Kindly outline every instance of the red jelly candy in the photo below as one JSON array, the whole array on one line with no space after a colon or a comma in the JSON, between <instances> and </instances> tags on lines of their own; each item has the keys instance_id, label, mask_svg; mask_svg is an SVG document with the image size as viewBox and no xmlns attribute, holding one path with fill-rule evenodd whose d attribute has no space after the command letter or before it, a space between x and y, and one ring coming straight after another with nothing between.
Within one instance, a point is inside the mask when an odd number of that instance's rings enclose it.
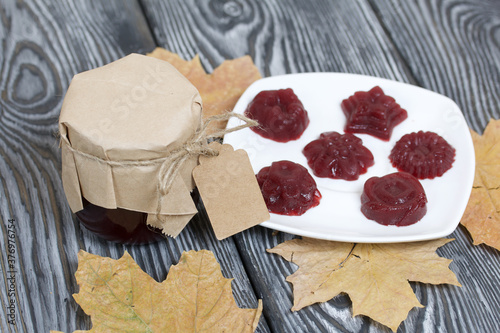
<instances>
[{"instance_id":1,"label":"red jelly candy","mask_svg":"<svg viewBox=\"0 0 500 333\"><path fill-rule=\"evenodd\" d=\"M406 226L416 223L425 215L427 210L426 206L427 200L424 190L418 179L407 173L397 172L381 177L372 177L366 181L361 199L361 211L368 219L373 220L381 224L386 225Z\"/></svg>"},{"instance_id":2,"label":"red jelly candy","mask_svg":"<svg viewBox=\"0 0 500 333\"><path fill-rule=\"evenodd\" d=\"M311 142L303 148L303 153L307 159L309 165L317 177L324 177L336 179L355 180L359 178L359 175L367 172L367 168L374 164L374 158L371 152L366 147L362 145L362 140L351 134L340 134L336 132L327 132L321 134L319 139Z\"/></svg>"},{"instance_id":3,"label":"red jelly candy","mask_svg":"<svg viewBox=\"0 0 500 333\"><path fill-rule=\"evenodd\" d=\"M318 205L321 199L321 195L317 188L315 181L305 167L290 161L280 161L272 163L270 167L265 167L261 169L257 175L257 179L266 204L269 211L277 214L298 216L303 214L309 209Z\"/></svg>"},{"instance_id":4,"label":"red jelly candy","mask_svg":"<svg viewBox=\"0 0 500 333\"><path fill-rule=\"evenodd\" d=\"M419 131L419 132L404 135L395 145L391 151L389 158L393 166L399 170L407 172L420 179L431 178L442 176L445 172L451 168L454 161L455 149L443 138L436 133Z\"/></svg>"},{"instance_id":5,"label":"red jelly candy","mask_svg":"<svg viewBox=\"0 0 500 333\"><path fill-rule=\"evenodd\" d=\"M367 92L361 91L356 92L346 100L342 100L341 107L347 119L344 131L347 133L363 133L371 135L386 141L390 139L393 129L397 125L407 118L407 112L398 105L392 97L385 95L382 89L378 85Z\"/></svg>"},{"instance_id":6,"label":"red jelly candy","mask_svg":"<svg viewBox=\"0 0 500 333\"><path fill-rule=\"evenodd\" d=\"M246 116L259 122L260 126L251 127L252 130L263 137L279 142L286 142L298 139L306 129L309 123L308 115L301 102L291 88L278 90L262 91L250 102L245 111Z\"/></svg>"}]
</instances>

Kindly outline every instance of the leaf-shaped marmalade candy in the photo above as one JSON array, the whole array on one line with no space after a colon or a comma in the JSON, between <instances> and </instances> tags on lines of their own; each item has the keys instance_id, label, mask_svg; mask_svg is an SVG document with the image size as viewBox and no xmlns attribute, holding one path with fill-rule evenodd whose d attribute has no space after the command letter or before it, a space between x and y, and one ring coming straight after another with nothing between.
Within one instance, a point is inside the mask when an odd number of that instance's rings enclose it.
<instances>
[{"instance_id":1,"label":"leaf-shaped marmalade candy","mask_svg":"<svg viewBox=\"0 0 500 333\"><path fill-rule=\"evenodd\" d=\"M267 251L278 254L299 266L298 270L286 279L293 284L294 304L292 312L317 302L324 302L343 292L349 294L353 307L353 315L365 315L389 327L395 331L413 307L423 307L416 298L408 281L416 281L435 284L446 283L460 286L453 272L448 269L451 260L441 258L435 254L434 250L452 240L444 239L414 243L382 244L359 244L335 242L304 238L285 242Z\"/></svg>"},{"instance_id":2,"label":"leaf-shaped marmalade candy","mask_svg":"<svg viewBox=\"0 0 500 333\"><path fill-rule=\"evenodd\" d=\"M473 131L471 133L475 149L476 167L474 182L469 201L463 216L461 222L468 230L473 238L474 246L483 243L500 250L500 120L490 120L482 136Z\"/></svg>"},{"instance_id":3,"label":"leaf-shaped marmalade candy","mask_svg":"<svg viewBox=\"0 0 500 333\"><path fill-rule=\"evenodd\" d=\"M204 250L183 253L179 263L171 268L167 278L164 282L159 283L143 272L127 252L118 260L93 255L83 251L79 252L79 266L75 275L80 288L79 293L74 295L75 300L92 319L93 327L89 332L196 332L202 330L206 332L253 332L257 326L262 310L261 300L257 309L239 309L236 304L232 295L231 280L223 277L220 268L212 252Z\"/></svg>"},{"instance_id":4,"label":"leaf-shaped marmalade candy","mask_svg":"<svg viewBox=\"0 0 500 333\"><path fill-rule=\"evenodd\" d=\"M203 117L206 118L210 116L221 114L227 111L231 111L242 94L251 83L261 78L260 72L254 64L250 56L245 56L231 60L226 60L210 74L206 73L202 66L198 54L190 61L184 60L177 55L162 48L158 48L146 55L167 61L171 64L193 84L198 90L202 98L203 104ZM221 121L216 128L214 124L209 124L212 130L225 129L227 121L223 122Z\"/></svg>"}]
</instances>

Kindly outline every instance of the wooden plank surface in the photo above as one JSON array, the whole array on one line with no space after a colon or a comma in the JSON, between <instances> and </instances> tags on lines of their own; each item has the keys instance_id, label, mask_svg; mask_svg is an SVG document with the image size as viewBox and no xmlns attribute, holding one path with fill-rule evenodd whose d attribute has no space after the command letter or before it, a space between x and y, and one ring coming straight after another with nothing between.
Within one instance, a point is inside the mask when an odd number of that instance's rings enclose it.
<instances>
[{"instance_id":1,"label":"wooden plank surface","mask_svg":"<svg viewBox=\"0 0 500 333\"><path fill-rule=\"evenodd\" d=\"M398 52L404 59L412 75L420 86L435 91L451 98L460 106L470 127L481 133L490 118L500 119L500 50L498 42L498 29L500 25L500 2L484 0L454 1L450 0L430 1L412 1L403 5L398 1L385 0L381 1L371 1L377 16Z\"/></svg>"},{"instance_id":2,"label":"wooden plank surface","mask_svg":"<svg viewBox=\"0 0 500 333\"><path fill-rule=\"evenodd\" d=\"M8 304L10 276L7 258L9 225L15 225L15 274L16 326L8 324L8 309L0 309L0 332L46 332L51 329L70 331L90 328L90 321L70 295L78 291L74 277L79 249L116 259L127 249L145 271L158 281L164 280L171 264L175 264L183 251L204 248L213 251L226 277L234 277L233 287L237 304L242 307L256 307L258 297L264 300L264 316L257 329L261 332L389 332L387 328L364 317L351 318L351 304L347 296L341 295L326 303L291 312L292 288L284 278L295 271L296 266L264 251L295 236L257 227L222 242L216 242L203 211L177 239L146 246L122 246L101 241L75 222L67 205L60 178L60 154L55 134L62 99L73 74L100 66L131 52L145 53L160 45L188 59L199 53L206 70L211 71L224 60L250 54L264 76L296 72L329 71L367 74L416 84L449 96L459 104L472 128L482 132L489 117L499 118L499 65L498 28L500 24L500 3L496 1L361 1L277 1L215 1L175 0L111 1L3 0L0 6L0 92L0 254L0 305ZM437 251L441 255L454 260L451 267L464 287L411 284L424 308L412 310L398 332L500 332L500 253L486 246L473 247L466 230L460 227L451 236L457 239Z\"/></svg>"}]
</instances>

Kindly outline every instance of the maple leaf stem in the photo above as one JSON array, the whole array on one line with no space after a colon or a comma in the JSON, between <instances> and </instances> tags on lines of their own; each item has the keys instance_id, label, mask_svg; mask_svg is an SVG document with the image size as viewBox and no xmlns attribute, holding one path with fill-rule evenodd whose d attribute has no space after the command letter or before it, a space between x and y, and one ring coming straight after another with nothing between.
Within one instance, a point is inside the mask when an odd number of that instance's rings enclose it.
<instances>
[{"instance_id":1,"label":"maple leaf stem","mask_svg":"<svg viewBox=\"0 0 500 333\"><path fill-rule=\"evenodd\" d=\"M203 262L204 257L204 253L202 253L202 254L200 257L197 275L196 290L196 301L195 308L194 327L194 331L197 332L198 332L197 322L198 314L198 302L199 294L200 288L199 290L200 277L200 273Z\"/></svg>"},{"instance_id":2,"label":"maple leaf stem","mask_svg":"<svg viewBox=\"0 0 500 333\"><path fill-rule=\"evenodd\" d=\"M354 249L357 245L357 243L354 243L350 251L347 255L345 259L341 262L339 263L339 267L340 269L343 265L349 258L352 254L354 250Z\"/></svg>"}]
</instances>

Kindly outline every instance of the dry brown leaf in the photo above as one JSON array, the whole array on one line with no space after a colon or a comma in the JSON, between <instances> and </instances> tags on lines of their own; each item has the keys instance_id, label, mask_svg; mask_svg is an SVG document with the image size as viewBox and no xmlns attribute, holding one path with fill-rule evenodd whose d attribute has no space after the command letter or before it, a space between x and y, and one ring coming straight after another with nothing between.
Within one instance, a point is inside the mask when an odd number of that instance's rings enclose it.
<instances>
[{"instance_id":1,"label":"dry brown leaf","mask_svg":"<svg viewBox=\"0 0 500 333\"><path fill-rule=\"evenodd\" d=\"M468 230L473 238L474 246L483 243L500 250L500 120L492 120L488 124L482 136L471 130L475 150L476 166L475 175L473 187L467 207L461 220L461 222Z\"/></svg>"},{"instance_id":2,"label":"dry brown leaf","mask_svg":"<svg viewBox=\"0 0 500 333\"><path fill-rule=\"evenodd\" d=\"M232 60L226 60L210 74L206 73L202 66L198 54L190 61L183 60L176 54L162 48L158 48L146 55L167 61L179 70L199 91L203 102L203 115L204 119L210 116L221 114L228 111L232 111L239 98L251 83L261 78L261 74L253 62L250 56L245 56ZM227 121L218 123L216 128L212 123L210 127L212 131L225 128Z\"/></svg>"},{"instance_id":3,"label":"dry brown leaf","mask_svg":"<svg viewBox=\"0 0 500 333\"><path fill-rule=\"evenodd\" d=\"M422 307L414 294L408 281L417 281L425 283L438 284L445 283L460 286L454 274L448 267L451 260L439 257L435 252L437 248L451 241L451 239L440 239L424 242L389 244L359 244L336 242L304 238L285 242L267 251L281 255L285 259L298 265L299 269L285 279L293 284L294 304L291 311L296 311L314 303L327 301L341 293L347 293L352 301L353 315L365 315L387 326L395 331L413 307Z\"/></svg>"},{"instance_id":4,"label":"dry brown leaf","mask_svg":"<svg viewBox=\"0 0 500 333\"><path fill-rule=\"evenodd\" d=\"M218 264L212 252L203 250L183 253L178 264L171 267L166 280L161 283L156 282L141 269L127 252L117 260L90 254L84 251L79 251L79 266L75 275L80 288L79 293L73 295L76 301L92 319L93 326L90 332L252 332L256 329L262 310L261 300L257 309L241 309L237 307L232 294L231 280L223 277Z\"/></svg>"}]
</instances>

